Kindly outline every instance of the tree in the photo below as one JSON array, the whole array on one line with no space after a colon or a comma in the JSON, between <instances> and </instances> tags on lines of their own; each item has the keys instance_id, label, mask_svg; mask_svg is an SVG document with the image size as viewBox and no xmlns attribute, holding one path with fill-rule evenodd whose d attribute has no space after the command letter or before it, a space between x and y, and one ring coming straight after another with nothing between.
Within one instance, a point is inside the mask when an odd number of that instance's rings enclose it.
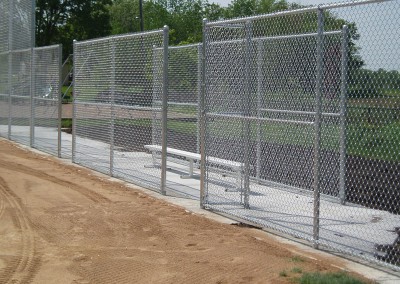
<instances>
[{"instance_id":1,"label":"tree","mask_svg":"<svg viewBox=\"0 0 400 284\"><path fill-rule=\"evenodd\" d=\"M202 0L150 0L143 3L145 30L159 29L166 25L170 27L170 43L174 45L178 44L200 42L202 38L202 19L206 17L211 20L215 20L223 18L224 10L220 5L214 3L210 4L206 1ZM139 31L139 22L136 23L136 18L139 14L138 8L139 6L139 0L115 0L110 9L112 30L114 34Z\"/></svg>"},{"instance_id":2,"label":"tree","mask_svg":"<svg viewBox=\"0 0 400 284\"><path fill-rule=\"evenodd\" d=\"M139 13L139 0L115 0L113 4L110 8L110 21L112 29L112 34L121 34L129 32L137 32L140 30Z\"/></svg>"},{"instance_id":3,"label":"tree","mask_svg":"<svg viewBox=\"0 0 400 284\"><path fill-rule=\"evenodd\" d=\"M44 46L56 43L59 38L59 26L64 25L68 16L68 12L67 14L69 3L65 0L37 0L36 5L36 46Z\"/></svg>"},{"instance_id":4,"label":"tree","mask_svg":"<svg viewBox=\"0 0 400 284\"><path fill-rule=\"evenodd\" d=\"M84 40L109 35L111 31L109 8L113 1L109 0L37 0L36 11L36 46L43 46L58 43L62 43L64 57L68 56L72 51L72 43L73 39Z\"/></svg>"}]
</instances>

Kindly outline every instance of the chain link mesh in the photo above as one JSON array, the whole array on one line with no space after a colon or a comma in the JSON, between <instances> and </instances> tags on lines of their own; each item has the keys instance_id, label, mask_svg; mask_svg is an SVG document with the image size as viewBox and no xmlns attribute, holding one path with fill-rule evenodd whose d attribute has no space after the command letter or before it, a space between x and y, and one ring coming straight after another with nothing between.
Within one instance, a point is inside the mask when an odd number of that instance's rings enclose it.
<instances>
[{"instance_id":1,"label":"chain link mesh","mask_svg":"<svg viewBox=\"0 0 400 284\"><path fill-rule=\"evenodd\" d=\"M152 145L152 131L161 130L161 110L157 101L161 101L162 96L163 64L163 55L153 51L164 46L163 31L152 32L113 37L84 42L78 42L74 44L74 112L73 138L73 161L105 173L132 181L140 185L156 190L160 190L160 167L152 167L152 155L147 152L145 145ZM155 111L158 119L152 119Z\"/></svg>"},{"instance_id":2,"label":"chain link mesh","mask_svg":"<svg viewBox=\"0 0 400 284\"><path fill-rule=\"evenodd\" d=\"M62 54L60 45L48 46L50 47L35 48L33 61L34 65L34 79L33 83L34 89L32 104L32 123L33 127L32 132L32 146L45 152L55 155L59 155L59 142L61 142L59 135L60 131L59 126L60 121L59 114L61 102L60 78L61 66L60 67Z\"/></svg>"},{"instance_id":3,"label":"chain link mesh","mask_svg":"<svg viewBox=\"0 0 400 284\"><path fill-rule=\"evenodd\" d=\"M8 82L9 74L9 54L6 50L6 52L0 52L0 136L4 137L8 137L8 126L9 106L9 86Z\"/></svg>"},{"instance_id":4,"label":"chain link mesh","mask_svg":"<svg viewBox=\"0 0 400 284\"><path fill-rule=\"evenodd\" d=\"M205 28L205 172L204 206L209 208L313 242L315 246L321 245L391 267L398 270L400 264L399 221L399 144L397 98L399 94L399 47L395 43L399 35L399 1L388 1L378 4L364 1L314 7L299 10L253 17L206 23Z\"/></svg>"},{"instance_id":5,"label":"chain link mesh","mask_svg":"<svg viewBox=\"0 0 400 284\"><path fill-rule=\"evenodd\" d=\"M8 134L10 139L25 145L30 145L31 117L32 112L31 105L31 87L32 72L31 68L32 64L32 49L24 49L22 50L15 50L11 52L11 93L9 99L9 109L10 113L9 120L9 132Z\"/></svg>"},{"instance_id":6,"label":"chain link mesh","mask_svg":"<svg viewBox=\"0 0 400 284\"><path fill-rule=\"evenodd\" d=\"M29 132L30 114L31 110L29 106L30 93L31 89L31 49L34 44L34 2L30 0L13 1L9 0L0 2L0 61L1 65L0 70L0 109L1 113L0 124L0 135L28 145L30 144Z\"/></svg>"},{"instance_id":7,"label":"chain link mesh","mask_svg":"<svg viewBox=\"0 0 400 284\"><path fill-rule=\"evenodd\" d=\"M169 79L168 102L167 129L167 140L168 148L173 150L168 152L168 158L167 185L168 189L182 196L199 199L199 181L194 179L184 179L187 175L189 167L193 166L193 175L199 176L200 148L200 144L199 105L201 93L201 58L202 50L201 44L186 45L169 47L169 54L168 75ZM153 126L152 137L152 144L161 146L162 141L161 130ZM153 115L153 125L159 125L159 119L156 111ZM193 155L199 157L192 160L192 166L187 159L187 155ZM153 152L155 163L159 158L158 153ZM174 155L175 150L183 151L183 155ZM154 51L160 55L163 49L158 49ZM161 108L161 100L153 101L158 104Z\"/></svg>"}]
</instances>

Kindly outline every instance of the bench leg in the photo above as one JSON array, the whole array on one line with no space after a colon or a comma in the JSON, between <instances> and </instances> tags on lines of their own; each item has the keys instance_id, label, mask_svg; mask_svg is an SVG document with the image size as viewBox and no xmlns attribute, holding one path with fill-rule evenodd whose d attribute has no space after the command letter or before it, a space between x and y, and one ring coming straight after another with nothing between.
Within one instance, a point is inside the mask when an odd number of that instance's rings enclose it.
<instances>
[{"instance_id":1,"label":"bench leg","mask_svg":"<svg viewBox=\"0 0 400 284\"><path fill-rule=\"evenodd\" d=\"M157 162L157 154L156 152L152 152L152 165L144 165L144 168L161 168L161 164Z\"/></svg>"},{"instance_id":2,"label":"bench leg","mask_svg":"<svg viewBox=\"0 0 400 284\"><path fill-rule=\"evenodd\" d=\"M238 191L241 191L241 185L242 187L241 181L242 183L242 178L241 169L239 169L238 171L237 169L236 176L237 174L236 179L236 186Z\"/></svg>"},{"instance_id":3,"label":"bench leg","mask_svg":"<svg viewBox=\"0 0 400 284\"><path fill-rule=\"evenodd\" d=\"M183 179L188 179L196 177L198 177L198 175L194 175L194 161L193 159L189 159L189 174L187 175L181 175L180 177Z\"/></svg>"}]
</instances>

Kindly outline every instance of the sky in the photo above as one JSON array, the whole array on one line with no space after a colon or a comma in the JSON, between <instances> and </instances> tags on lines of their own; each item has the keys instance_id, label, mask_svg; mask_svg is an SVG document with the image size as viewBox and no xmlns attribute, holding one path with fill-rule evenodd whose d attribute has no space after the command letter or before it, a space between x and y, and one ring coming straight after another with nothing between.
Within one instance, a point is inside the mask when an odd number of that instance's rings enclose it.
<instances>
[{"instance_id":1,"label":"sky","mask_svg":"<svg viewBox=\"0 0 400 284\"><path fill-rule=\"evenodd\" d=\"M357 41L357 45L360 49L359 53L366 63L365 67L374 70L381 68L388 70L396 70L400 72L400 47L397 40L400 39L400 0L388 1L382 4L371 4L348 8L334 9L337 16L356 23L360 37ZM295 2L302 5L315 5L339 2L346 2L349 0L287 0L291 3ZM209 0L209 2L214 2L227 7L231 0Z\"/></svg>"}]
</instances>

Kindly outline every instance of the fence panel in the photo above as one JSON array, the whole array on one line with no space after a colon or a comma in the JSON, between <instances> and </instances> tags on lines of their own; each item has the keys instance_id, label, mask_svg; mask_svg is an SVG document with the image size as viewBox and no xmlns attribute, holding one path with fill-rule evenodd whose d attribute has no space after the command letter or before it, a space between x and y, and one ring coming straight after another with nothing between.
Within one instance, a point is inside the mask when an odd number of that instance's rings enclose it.
<instances>
[{"instance_id":1,"label":"fence panel","mask_svg":"<svg viewBox=\"0 0 400 284\"><path fill-rule=\"evenodd\" d=\"M341 198L346 206L333 205L328 203L321 203L319 242L324 245L371 261L378 261L382 264L390 266L400 271L400 240L399 236L400 212L400 140L399 116L400 74L400 50L397 40L400 36L400 1L384 1L386 2L357 6L325 9L325 31L337 30L341 24L331 16L336 15L346 20L348 27L347 64L342 81L342 92L347 93L347 100L342 107L341 118L347 127L339 130L341 141L345 146L343 158L340 163L335 162L336 167L344 167L345 171L339 180L343 187ZM332 126L323 124L322 140L330 140L323 135L333 134ZM330 58L326 58L324 64L331 64ZM324 90L323 94L329 97L330 93Z\"/></svg>"},{"instance_id":2,"label":"fence panel","mask_svg":"<svg viewBox=\"0 0 400 284\"><path fill-rule=\"evenodd\" d=\"M30 110L29 106L30 84L31 52L30 48L34 46L34 19L35 1L27 0L14 1L10 0L0 2L0 136L6 137L28 145L30 144L29 135L29 119ZM10 124L14 122L14 127ZM13 135L10 130L14 131Z\"/></svg>"},{"instance_id":3,"label":"fence panel","mask_svg":"<svg viewBox=\"0 0 400 284\"><path fill-rule=\"evenodd\" d=\"M11 94L9 98L9 108L10 112L9 121L9 139L13 140L25 145L30 146L31 142L30 138L31 128L31 116L32 112L31 105L31 89L32 72L31 68L32 64L32 49L17 50L11 51L11 67L10 65L11 73Z\"/></svg>"},{"instance_id":4,"label":"fence panel","mask_svg":"<svg viewBox=\"0 0 400 284\"><path fill-rule=\"evenodd\" d=\"M113 37L91 41L74 43L74 108L73 141L73 161L105 173L132 181L140 185L159 191L161 187L161 170L159 166L153 167L152 158L144 146L152 144L152 126L161 129L161 108L156 102L164 97L164 84L159 82L165 82L164 74L163 53L158 56L154 57L154 49L165 46L164 30ZM151 115L158 109L158 122L155 126Z\"/></svg>"},{"instance_id":5,"label":"fence panel","mask_svg":"<svg viewBox=\"0 0 400 284\"><path fill-rule=\"evenodd\" d=\"M0 2L0 53L7 52L9 49L9 32L10 12L10 1L12 0L4 0Z\"/></svg>"},{"instance_id":6,"label":"fence panel","mask_svg":"<svg viewBox=\"0 0 400 284\"><path fill-rule=\"evenodd\" d=\"M32 147L57 156L61 156L61 145L60 118L61 96L60 83L61 61L62 55L61 44L52 46L34 49L34 56L33 60L34 72L33 84L34 88L32 104Z\"/></svg>"},{"instance_id":7,"label":"fence panel","mask_svg":"<svg viewBox=\"0 0 400 284\"><path fill-rule=\"evenodd\" d=\"M8 132L9 102L9 86L8 82L9 74L9 55L8 51L0 52L0 136L6 138L8 137Z\"/></svg>"},{"instance_id":8,"label":"fence panel","mask_svg":"<svg viewBox=\"0 0 400 284\"><path fill-rule=\"evenodd\" d=\"M192 45L173 46L169 47L168 51L169 55L169 62L168 75L169 79L168 102L167 129L168 149L183 151L183 155L174 155L170 150L168 154L167 190L172 190L176 194L190 198L199 199L199 179L188 178L188 171L193 170L193 176L199 176L199 158L189 162L186 155L196 155L200 157L200 151L199 104L201 92L201 44L190 44ZM152 145L161 145L161 132L158 128L159 122L158 111L154 111L153 116ZM155 56L159 56L163 49L154 49ZM154 98L154 103L161 107L161 101ZM153 153L155 162L158 160L157 153Z\"/></svg>"},{"instance_id":9,"label":"fence panel","mask_svg":"<svg viewBox=\"0 0 400 284\"><path fill-rule=\"evenodd\" d=\"M73 128L73 151L72 158L73 162L84 165L104 173L109 173L110 169L110 123L111 119L110 106L110 96L106 93L110 89L111 81L111 52L110 39L98 40L100 41L77 43L74 44L74 95ZM98 148L93 144L97 142L100 146ZM105 93L103 97L102 92Z\"/></svg>"},{"instance_id":10,"label":"fence panel","mask_svg":"<svg viewBox=\"0 0 400 284\"><path fill-rule=\"evenodd\" d=\"M206 23L204 41L205 63L205 144L202 160L205 165L203 207L226 213L237 218L308 240L316 247L321 245L399 270L400 258L398 230L400 219L398 210L400 197L398 171L397 94L399 90L398 81L400 67L399 47L394 43L399 34L399 1L388 1L378 4L373 1L351 2L314 7L253 17Z\"/></svg>"},{"instance_id":11,"label":"fence panel","mask_svg":"<svg viewBox=\"0 0 400 284\"><path fill-rule=\"evenodd\" d=\"M253 21L238 21L215 26L210 23L206 40L206 147L205 145L207 178L206 189L207 201L206 206L246 219L251 218L247 213L247 207L259 211L255 221L264 225L310 240L313 234L313 209L312 202L314 141L315 131L313 120L315 109L315 77L317 66L317 59L315 55L317 44L315 29L297 31L289 24L293 22L309 21L316 18L316 12L305 15L274 19L261 19ZM240 174L232 170L229 165L218 167L212 163L213 157L230 161L240 167ZM305 191L305 196L299 199L294 192ZM288 226L291 222L299 225L295 227Z\"/></svg>"},{"instance_id":12,"label":"fence panel","mask_svg":"<svg viewBox=\"0 0 400 284\"><path fill-rule=\"evenodd\" d=\"M23 49L33 47L35 46L35 6L36 2L31 0L8 0L9 6L9 26L8 24L10 35L11 35L9 39L10 49L15 50Z\"/></svg>"}]
</instances>

